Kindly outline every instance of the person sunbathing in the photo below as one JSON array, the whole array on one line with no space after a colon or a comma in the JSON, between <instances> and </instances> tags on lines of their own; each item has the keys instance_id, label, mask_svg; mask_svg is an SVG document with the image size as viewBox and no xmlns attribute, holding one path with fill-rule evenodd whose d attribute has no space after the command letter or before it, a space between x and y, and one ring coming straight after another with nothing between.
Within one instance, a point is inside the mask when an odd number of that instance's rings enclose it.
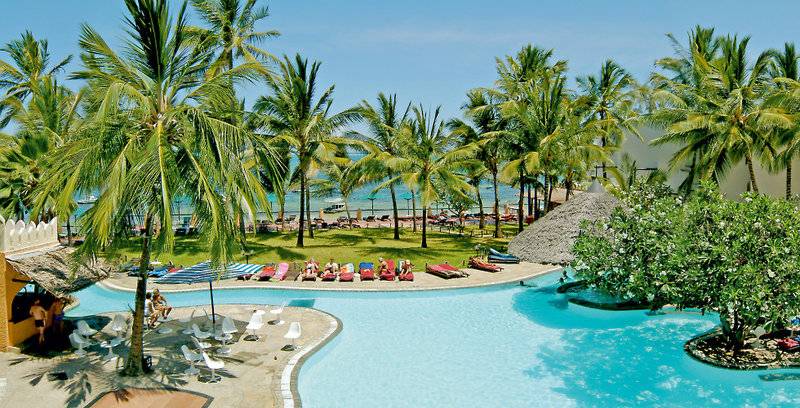
<instances>
[{"instance_id":1,"label":"person sunbathing","mask_svg":"<svg viewBox=\"0 0 800 408\"><path fill-rule=\"evenodd\" d=\"M399 276L401 279L406 277L411 274L412 274L413 270L413 264L409 261L411 260L406 259L406 260L401 262L400 271Z\"/></svg>"},{"instance_id":2,"label":"person sunbathing","mask_svg":"<svg viewBox=\"0 0 800 408\"><path fill-rule=\"evenodd\" d=\"M378 262L379 266L378 268L379 274L384 274L389 272L389 270L388 263L381 257L379 257Z\"/></svg>"},{"instance_id":3,"label":"person sunbathing","mask_svg":"<svg viewBox=\"0 0 800 408\"><path fill-rule=\"evenodd\" d=\"M306 266L305 270L304 277L311 278L316 278L318 274L319 268L319 267L316 261L312 258L307 262L306 261Z\"/></svg>"},{"instance_id":4,"label":"person sunbathing","mask_svg":"<svg viewBox=\"0 0 800 408\"><path fill-rule=\"evenodd\" d=\"M329 262L325 265L324 269L324 273L327 274L327 273L331 273L335 274L338 270L339 269L339 265L335 262L333 258L331 258Z\"/></svg>"}]
</instances>

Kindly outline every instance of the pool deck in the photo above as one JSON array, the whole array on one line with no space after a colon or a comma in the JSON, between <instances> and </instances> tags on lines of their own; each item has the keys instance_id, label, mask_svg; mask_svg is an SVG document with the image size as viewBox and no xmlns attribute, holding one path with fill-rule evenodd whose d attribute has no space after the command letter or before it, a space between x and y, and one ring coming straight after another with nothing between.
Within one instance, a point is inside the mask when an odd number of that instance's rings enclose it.
<instances>
[{"instance_id":1,"label":"pool deck","mask_svg":"<svg viewBox=\"0 0 800 408\"><path fill-rule=\"evenodd\" d=\"M354 282L290 281L263 281L224 280L213 283L215 288L265 288L289 290L320 290L343 291L395 291L438 290L477 287L523 281L561 269L561 266L537 264L522 262L523 263L502 265L505 269L500 272L494 273L468 268L463 268L470 276L463 278L444 279L424 272L414 271L415 280L411 282L387 281L361 281L357 275ZM122 273L118 273L100 283L100 284L112 289L130 291L134 291L137 278L130 277ZM208 285L203 283L195 284L156 284L154 279L148 279L150 288L157 288L164 292L207 290Z\"/></svg>"},{"instance_id":2,"label":"pool deck","mask_svg":"<svg viewBox=\"0 0 800 408\"><path fill-rule=\"evenodd\" d=\"M219 315L232 317L240 333L235 335L231 355L211 357L225 361L225 369L217 372L223 377L220 383L212 384L202 381L208 372L203 363L197 365L201 370L200 376L185 375L183 371L188 367L180 350L180 345L187 344L193 349L189 335L181 334L184 325L175 320L161 324L173 329L172 333L160 334L155 330L148 330L145 335L145 353L153 356L154 373L146 377L130 378L114 375L123 360L102 361L107 350L96 346L89 347L87 356L79 357L70 352L48 359L12 353L0 353L0 406L57 406L82 407L107 391L116 391L124 400L123 389L138 388L165 390L177 389L207 395L214 398L209 407L249 407L300 406L296 385L297 374L303 361L341 331L341 324L335 317L315 309L286 307L282 316L283 325L266 324L273 316L266 313L264 327L256 332L261 336L257 341L245 341L242 334L252 312L256 309L270 310L262 305L218 305L216 309ZM283 351L289 341L283 338L289 327L289 322L301 322L302 335L297 341L297 350ZM111 314L105 314L101 320L105 325L94 340L110 339L114 336L110 328ZM63 370L68 376L67 380L49 380L46 373ZM175 309L172 315L176 318L188 316L192 308ZM200 326L211 324L203 315L192 320ZM114 351L119 354L124 351L120 345ZM128 406L136 406L135 401L125 401Z\"/></svg>"}]
</instances>

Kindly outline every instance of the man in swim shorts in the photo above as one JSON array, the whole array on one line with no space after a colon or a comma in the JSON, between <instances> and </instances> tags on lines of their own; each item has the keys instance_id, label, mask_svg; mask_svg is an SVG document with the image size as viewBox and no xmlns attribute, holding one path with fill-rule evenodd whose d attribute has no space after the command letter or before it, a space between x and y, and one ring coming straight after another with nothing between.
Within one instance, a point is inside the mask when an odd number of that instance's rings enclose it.
<instances>
[{"instance_id":1,"label":"man in swim shorts","mask_svg":"<svg viewBox=\"0 0 800 408\"><path fill-rule=\"evenodd\" d=\"M47 315L47 311L41 306L41 302L39 298L36 298L33 304L30 309L29 313L34 319L34 323L35 327L39 334L38 343L40 346L44 344L45 340L45 334L44 336Z\"/></svg>"}]
</instances>

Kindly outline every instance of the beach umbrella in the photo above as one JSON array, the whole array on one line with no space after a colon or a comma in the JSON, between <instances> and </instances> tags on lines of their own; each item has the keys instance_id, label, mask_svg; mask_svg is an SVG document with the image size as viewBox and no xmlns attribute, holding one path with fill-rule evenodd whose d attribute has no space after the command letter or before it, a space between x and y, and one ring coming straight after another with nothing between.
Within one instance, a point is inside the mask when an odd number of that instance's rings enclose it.
<instances>
[{"instance_id":1,"label":"beach umbrella","mask_svg":"<svg viewBox=\"0 0 800 408\"><path fill-rule=\"evenodd\" d=\"M216 326L214 301L213 292L213 281L218 280L236 278L240 276L256 273L263 268L263 265L234 263L229 263L226 268L220 267L214 268L209 260L165 275L154 281L159 284L186 284L203 283L208 282L209 286L210 299L212 312L212 323Z\"/></svg>"}]
</instances>

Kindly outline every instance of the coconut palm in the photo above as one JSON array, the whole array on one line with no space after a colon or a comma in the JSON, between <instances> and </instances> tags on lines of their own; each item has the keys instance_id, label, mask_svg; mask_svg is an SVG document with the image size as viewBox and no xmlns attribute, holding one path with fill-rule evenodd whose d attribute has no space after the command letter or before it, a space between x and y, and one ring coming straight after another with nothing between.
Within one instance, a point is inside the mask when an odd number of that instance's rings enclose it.
<instances>
[{"instance_id":1,"label":"coconut palm","mask_svg":"<svg viewBox=\"0 0 800 408\"><path fill-rule=\"evenodd\" d=\"M462 167L469 154L459 149L453 150L457 143L453 135L447 132L445 124L440 115L440 106L432 112L427 112L420 106L412 109L413 116L410 122L403 128L401 140L403 154L388 160L387 165L396 175L383 182L380 188L384 188L399 181L404 182L411 191L419 195L422 209L422 235L421 248L427 248L427 218L430 205L440 200L442 192L438 187L446 186L452 193L466 196L465 192L471 191L472 187L455 171Z\"/></svg>"},{"instance_id":2,"label":"coconut palm","mask_svg":"<svg viewBox=\"0 0 800 408\"><path fill-rule=\"evenodd\" d=\"M29 101L25 103L14 96L8 97L2 102L12 107L13 112L12 121L19 129L10 144L0 149L0 197L1 205L9 213L14 213L20 220L28 212L32 211L47 219L55 215L67 219L67 234L71 244L71 231L70 216L77 206L74 200L68 200L57 206L51 195L37 195L36 190L43 172L55 158L51 152L68 141L81 129L81 117L76 113L81 96L60 85L56 79L51 76L45 76L31 84Z\"/></svg>"},{"instance_id":3,"label":"coconut palm","mask_svg":"<svg viewBox=\"0 0 800 408\"><path fill-rule=\"evenodd\" d=\"M388 161L401 153L399 132L407 120L410 107L410 102L402 112L398 108L396 94L390 95L379 93L377 97L377 105L373 106L366 100L362 101L359 107L359 113L362 120L367 126L370 132L366 136L356 132L351 132L350 137L360 141L368 153L359 161L359 165L368 169L363 172L367 180L373 182L386 180L395 176L386 165ZM388 184L392 204L393 220L393 239L400 240L399 217L397 199L397 183Z\"/></svg>"},{"instance_id":4,"label":"coconut palm","mask_svg":"<svg viewBox=\"0 0 800 408\"><path fill-rule=\"evenodd\" d=\"M298 160L297 169L299 173L300 187L299 226L296 246L304 247L304 225L308 207L306 203L308 196L308 180L310 172L321 163L328 163L332 162L338 149L348 141L343 138L335 135L341 128L357 119L357 110L350 109L334 114L330 113L333 95L334 85L327 88L317 97L317 78L320 62L313 62L309 68L308 61L297 54L293 62L286 56L279 62L277 74L268 76L266 81L272 94L259 97L254 106L253 120L267 133L272 134L272 143L288 145Z\"/></svg>"},{"instance_id":5,"label":"coconut palm","mask_svg":"<svg viewBox=\"0 0 800 408\"><path fill-rule=\"evenodd\" d=\"M0 60L0 91L5 91L4 98L12 97L24 102L33 89L41 78L51 76L60 71L71 61L71 55L51 66L50 61L50 54L47 40L37 40L31 32L25 31L20 38L7 43L0 51L8 55L9 61ZM0 104L0 128L5 127L11 119L13 112L9 112L8 105Z\"/></svg>"},{"instance_id":6,"label":"coconut palm","mask_svg":"<svg viewBox=\"0 0 800 408\"><path fill-rule=\"evenodd\" d=\"M769 71L769 76L777 83L774 85L778 91L774 93L779 95L786 91L789 87L786 82L792 83L800 80L798 65L799 57L793 43L785 43L783 51L774 49L766 51L772 61ZM777 136L777 145L785 147L774 162L774 167L779 169L783 168L785 172L785 198L790 200L792 192L792 172L793 168L792 163L800 154L800 150L796 140L800 137L800 127L796 126L792 126L787 129L779 129Z\"/></svg>"},{"instance_id":7,"label":"coconut palm","mask_svg":"<svg viewBox=\"0 0 800 408\"><path fill-rule=\"evenodd\" d=\"M475 146L475 160L467 164L467 171L471 183L476 190L476 198L479 208L479 228L484 230L485 222L485 214L483 208L483 201L480 191L480 184L487 174L491 177L494 194L494 236L499 237L500 233L498 208L499 208L498 185L498 176L501 157L500 140L486 136L500 129L504 124L492 96L482 89L473 89L467 93L467 102L462 106L466 120L453 119L448 122L448 126L455 135L460 137L461 148Z\"/></svg>"},{"instance_id":8,"label":"coconut palm","mask_svg":"<svg viewBox=\"0 0 800 408\"><path fill-rule=\"evenodd\" d=\"M749 186L755 193L759 191L754 168L754 160L771 160L774 150L769 139L777 129L788 129L794 123L789 116L764 104L769 56L763 52L752 65L748 60L747 51L749 37L741 38L728 36L719 39L720 49L719 56L709 61L696 54L701 71L701 82L699 87L678 87L672 92L665 92L662 97L667 102L656 117L665 125L665 135L654 140L655 144L678 142L684 145L672 159L673 163L687 161L691 153L698 151L703 154L693 157L703 178L721 180L730 167L744 160L749 176Z\"/></svg>"},{"instance_id":9,"label":"coconut palm","mask_svg":"<svg viewBox=\"0 0 800 408\"><path fill-rule=\"evenodd\" d=\"M668 34L669 40L676 52L676 56L659 59L655 64L666 73L653 73L649 82L653 85L652 99L657 107L643 117L644 122L663 128L678 122L689 109L699 109L703 101L695 96L701 95L704 81L708 74L708 66L706 62L718 59L720 48L720 39L714 36L714 29L697 26L688 34L688 46L683 46L673 35ZM702 176L698 162L708 149L710 139L707 133L699 130L692 132L683 132L679 135L651 142L656 145L666 143L676 143L682 146L672 157L669 163L670 171L685 166L686 176L679 186L678 191L687 194L692 191ZM687 109L688 105L694 108Z\"/></svg>"},{"instance_id":10,"label":"coconut palm","mask_svg":"<svg viewBox=\"0 0 800 408\"><path fill-rule=\"evenodd\" d=\"M216 75L225 70L233 68L236 58L242 58L247 62L255 62L274 58L270 53L259 47L259 44L266 40L281 35L277 30L256 31L255 25L269 16L269 11L267 7L257 7L257 0L205 0L191 0L193 7L199 15L201 21L205 23L205 27L188 27L187 31L191 37L205 46L211 46L216 50L217 54L208 71L209 75Z\"/></svg>"},{"instance_id":11,"label":"coconut palm","mask_svg":"<svg viewBox=\"0 0 800 408\"><path fill-rule=\"evenodd\" d=\"M598 76L592 75L577 78L580 88L589 99L589 109L591 118L600 122L600 139L601 147L606 148L609 144L613 147L620 147L627 132L639 136L638 131L634 125L636 114L634 108L636 101L632 94L636 89L634 78L614 61L609 59L603 63ZM603 179L607 179L606 163L602 162Z\"/></svg>"},{"instance_id":12,"label":"coconut palm","mask_svg":"<svg viewBox=\"0 0 800 408\"><path fill-rule=\"evenodd\" d=\"M338 195L342 198L349 226L352 227L352 219L349 207L349 199L352 195L354 191L362 185L364 180L363 173L363 167L359 166L348 157L344 149L337 154L335 159L323 169L327 177L311 180L309 184L309 190L313 191L312 195L319 197L332 197Z\"/></svg>"},{"instance_id":13,"label":"coconut palm","mask_svg":"<svg viewBox=\"0 0 800 408\"><path fill-rule=\"evenodd\" d=\"M497 100L501 115L506 122L502 128L487 134L487 138L500 140L503 150L508 153L509 159L503 167L501 177L507 181L518 183L519 188L518 213L518 231L524 228L524 196L525 186L535 182L541 170L539 152L539 143L549 132L543 134L541 125L536 117L536 110L528 110L537 98L537 93L543 99L549 98L549 92L559 88L556 92L563 92L563 73L567 67L566 61L561 60L553 61L553 51L527 45L514 56L508 56L504 59L497 59L497 71L499 77L495 84L496 88L488 91ZM551 88L557 81L559 86L540 93L541 84L546 78L548 82L546 87ZM562 78L554 81L553 78Z\"/></svg>"},{"instance_id":14,"label":"coconut palm","mask_svg":"<svg viewBox=\"0 0 800 408\"><path fill-rule=\"evenodd\" d=\"M82 68L71 76L87 82L86 95L87 129L56 152L59 158L43 177L42 191L53 192L60 189L57 199L64 202L80 191L100 191L96 204L82 216L86 240L78 252L85 256L96 256L102 249L111 254L126 242L122 234L131 214L141 214L144 225L129 354L122 372L125 376L142 374L144 303L151 253L169 253L173 247L172 206L174 197L187 197L194 208L213 263L224 265L232 258L236 232L234 220L241 208L242 199L266 204L266 195L252 173L244 169L238 153L247 145L250 134L218 117L215 111L221 107L229 107L235 98L228 83L257 74L254 66L245 64L228 71L223 75L207 77L205 72L215 57L208 47L192 48L185 41L186 3L173 16L166 0L126 0L128 37L123 53L118 53L91 27L83 25L80 38Z\"/></svg>"}]
</instances>

